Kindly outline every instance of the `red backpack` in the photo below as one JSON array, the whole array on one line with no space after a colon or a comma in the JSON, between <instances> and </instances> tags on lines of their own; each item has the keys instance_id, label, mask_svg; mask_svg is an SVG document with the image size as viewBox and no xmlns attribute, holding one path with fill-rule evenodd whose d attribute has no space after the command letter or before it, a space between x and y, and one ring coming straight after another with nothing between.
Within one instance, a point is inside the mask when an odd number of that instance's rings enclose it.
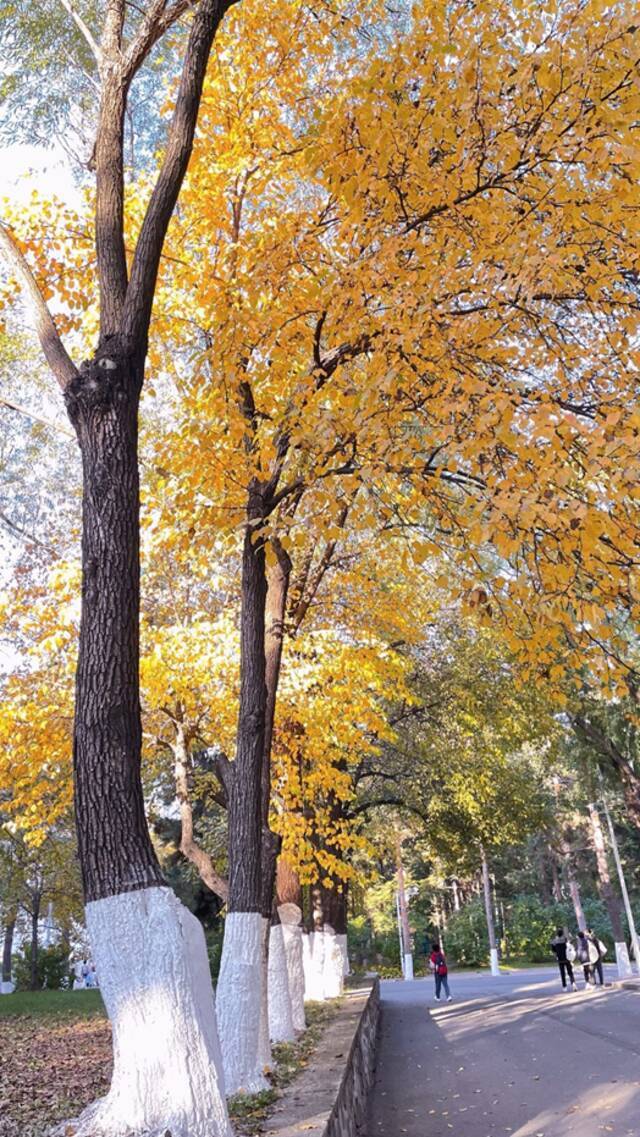
<instances>
[{"instance_id":1,"label":"red backpack","mask_svg":"<svg viewBox=\"0 0 640 1137\"><path fill-rule=\"evenodd\" d=\"M448 970L445 958L443 954L438 952L434 961L435 974L439 976L445 976L448 974Z\"/></svg>"}]
</instances>

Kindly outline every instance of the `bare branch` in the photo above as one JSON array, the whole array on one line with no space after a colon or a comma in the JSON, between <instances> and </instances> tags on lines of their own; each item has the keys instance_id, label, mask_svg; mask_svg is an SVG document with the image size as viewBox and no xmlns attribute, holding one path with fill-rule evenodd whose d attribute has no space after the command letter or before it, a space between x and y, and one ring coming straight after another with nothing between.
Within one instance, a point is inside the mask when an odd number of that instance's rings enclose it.
<instances>
[{"instance_id":1,"label":"bare branch","mask_svg":"<svg viewBox=\"0 0 640 1137\"><path fill-rule=\"evenodd\" d=\"M78 371L66 350L30 266L9 230L0 222L0 249L6 261L17 275L31 305L35 329L45 357L62 390L74 379L78 376Z\"/></svg>"},{"instance_id":2,"label":"bare branch","mask_svg":"<svg viewBox=\"0 0 640 1137\"><path fill-rule=\"evenodd\" d=\"M0 397L0 405L21 414L35 422L43 425L75 441L75 436L73 432L62 425L37 414L25 407L5 397Z\"/></svg>"},{"instance_id":3,"label":"bare branch","mask_svg":"<svg viewBox=\"0 0 640 1137\"><path fill-rule=\"evenodd\" d=\"M48 545L33 534L22 529L11 521L4 513L0 512L0 522L5 528L25 541L43 549L57 559L60 554L52 546Z\"/></svg>"},{"instance_id":4,"label":"bare branch","mask_svg":"<svg viewBox=\"0 0 640 1137\"><path fill-rule=\"evenodd\" d=\"M185 54L181 79L164 158L141 228L135 251L123 317L123 332L135 342L146 338L150 321L159 262L166 233L190 159L206 69L213 41L222 18L235 0L200 0L194 18Z\"/></svg>"},{"instance_id":5,"label":"bare branch","mask_svg":"<svg viewBox=\"0 0 640 1137\"><path fill-rule=\"evenodd\" d=\"M102 62L102 54L99 47L90 30L82 18L72 5L69 0L60 0L62 5L71 17L86 41L96 61L99 68Z\"/></svg>"}]
</instances>

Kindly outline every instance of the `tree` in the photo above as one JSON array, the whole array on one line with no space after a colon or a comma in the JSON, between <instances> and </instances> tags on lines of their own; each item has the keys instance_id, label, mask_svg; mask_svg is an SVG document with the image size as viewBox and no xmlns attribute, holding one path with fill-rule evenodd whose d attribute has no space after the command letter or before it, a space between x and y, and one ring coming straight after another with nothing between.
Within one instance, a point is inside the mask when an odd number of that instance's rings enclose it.
<instances>
[{"instance_id":1,"label":"tree","mask_svg":"<svg viewBox=\"0 0 640 1137\"><path fill-rule=\"evenodd\" d=\"M80 447L83 469L82 605L74 728L75 802L79 852L89 925L103 993L114 1027L114 1076L111 1094L79 1121L78 1133L172 1130L173 1134L228 1133L229 1126L218 1073L219 1060L211 989L201 988L207 966L203 930L165 887L148 833L140 777L141 734L138 687L139 535L137 420L157 273L166 233L188 167L209 51L230 0L202 0L193 11L171 123L157 175L128 264L125 245L123 142L129 90L153 47L191 6L179 0L172 4L154 3L132 24L123 2L106 4L99 36L70 4L67 9L90 49L100 93L95 145L95 245L99 301L99 342L89 361L77 368L65 348L21 243L5 225L0 230L0 248L31 302L42 349L59 385ZM193 1091L195 1065L201 1070L197 1100Z\"/></svg>"}]
</instances>

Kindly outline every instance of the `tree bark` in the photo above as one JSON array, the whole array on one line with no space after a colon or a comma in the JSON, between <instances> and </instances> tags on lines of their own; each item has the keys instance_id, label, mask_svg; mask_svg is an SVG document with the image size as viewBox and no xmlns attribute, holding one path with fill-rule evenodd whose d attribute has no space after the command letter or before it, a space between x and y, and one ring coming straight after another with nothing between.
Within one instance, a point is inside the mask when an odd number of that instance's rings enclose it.
<instances>
[{"instance_id":1,"label":"tree bark","mask_svg":"<svg viewBox=\"0 0 640 1137\"><path fill-rule=\"evenodd\" d=\"M259 486L253 486L249 494L242 564L240 695L236 756L229 803L229 912L262 912L262 896L261 855L263 807L262 796L267 696L265 648L265 618L267 587L264 544L261 538L255 539L255 530L264 518L264 505Z\"/></svg>"},{"instance_id":2,"label":"tree bark","mask_svg":"<svg viewBox=\"0 0 640 1137\"><path fill-rule=\"evenodd\" d=\"M579 931L586 931L587 926L581 899L580 887L573 869L571 848L567 840L563 835L560 846L565 874L573 906Z\"/></svg>"},{"instance_id":3,"label":"tree bark","mask_svg":"<svg viewBox=\"0 0 640 1137\"><path fill-rule=\"evenodd\" d=\"M39 939L38 934L41 897L40 893L35 893L33 899L31 913L31 950L30 973L30 990L34 991L39 989L38 978L38 961Z\"/></svg>"},{"instance_id":4,"label":"tree bark","mask_svg":"<svg viewBox=\"0 0 640 1137\"><path fill-rule=\"evenodd\" d=\"M65 389L65 401L80 444L83 470L82 607L77 674L74 737L75 804L80 863L86 901L162 884L162 876L150 839L145 813L140 772L141 734L139 691L139 489L137 455L137 417L145 354L114 337Z\"/></svg>"},{"instance_id":5,"label":"tree bark","mask_svg":"<svg viewBox=\"0 0 640 1137\"><path fill-rule=\"evenodd\" d=\"M263 859L263 805L262 794L267 693L265 650L265 615L267 587L264 542L255 532L266 517L262 486L255 481L250 488L243 551L241 593L241 625L240 696L236 756L229 787L229 896L217 997L217 1003L227 1092L258 1092L269 1086L263 1073L268 1046L267 999L267 938L268 919L264 916Z\"/></svg>"},{"instance_id":6,"label":"tree bark","mask_svg":"<svg viewBox=\"0 0 640 1137\"><path fill-rule=\"evenodd\" d=\"M12 963L12 954L13 942L16 920L16 913L11 913L6 921L4 933L2 968L2 983L11 983Z\"/></svg>"},{"instance_id":7,"label":"tree bark","mask_svg":"<svg viewBox=\"0 0 640 1137\"><path fill-rule=\"evenodd\" d=\"M561 882L558 870L557 860L553 851L551 851L550 859L552 879L552 886L553 898L556 903L562 903L563 899Z\"/></svg>"},{"instance_id":8,"label":"tree bark","mask_svg":"<svg viewBox=\"0 0 640 1137\"><path fill-rule=\"evenodd\" d=\"M610 875L605 843L599 813L594 803L589 803L588 808L591 827L592 842L596 859L600 894L607 908L615 943L626 943L623 928L621 903L615 893Z\"/></svg>"},{"instance_id":9,"label":"tree bark","mask_svg":"<svg viewBox=\"0 0 640 1137\"><path fill-rule=\"evenodd\" d=\"M265 678L266 692L264 746L261 779L262 865L262 915L277 922L277 904L273 904L277 859L281 841L269 828L269 817L271 794L271 755L278 687L281 668L288 592L291 572L291 560L279 541L275 539L272 543L276 559L266 570L267 586L265 617Z\"/></svg>"},{"instance_id":10,"label":"tree bark","mask_svg":"<svg viewBox=\"0 0 640 1137\"><path fill-rule=\"evenodd\" d=\"M452 884L453 906L454 912L460 912L460 897L459 882L455 876L452 880Z\"/></svg>"}]
</instances>

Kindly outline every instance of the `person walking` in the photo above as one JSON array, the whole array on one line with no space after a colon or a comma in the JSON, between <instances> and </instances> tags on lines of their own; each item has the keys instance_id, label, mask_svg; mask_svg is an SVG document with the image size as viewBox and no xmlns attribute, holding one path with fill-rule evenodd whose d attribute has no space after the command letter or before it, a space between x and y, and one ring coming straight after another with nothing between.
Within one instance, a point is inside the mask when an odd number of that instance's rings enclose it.
<instances>
[{"instance_id":1,"label":"person walking","mask_svg":"<svg viewBox=\"0 0 640 1137\"><path fill-rule=\"evenodd\" d=\"M551 941L549 946L556 956L559 968L563 989L566 990L569 982L571 992L577 990L572 964L576 954L574 946L568 936L566 936L562 928L558 928L554 937Z\"/></svg>"},{"instance_id":2,"label":"person walking","mask_svg":"<svg viewBox=\"0 0 640 1137\"><path fill-rule=\"evenodd\" d=\"M439 943L433 943L431 953L429 959L430 968L435 978L435 997L436 1001L440 1001L441 995L441 990L443 987L446 995L447 1002L452 1001L448 981L448 968L445 956L441 948Z\"/></svg>"},{"instance_id":3,"label":"person walking","mask_svg":"<svg viewBox=\"0 0 640 1137\"><path fill-rule=\"evenodd\" d=\"M599 957L593 963L594 982L604 986L604 982L603 961L607 952L607 947L596 935L592 928L587 928L587 938L595 947Z\"/></svg>"},{"instance_id":4,"label":"person walking","mask_svg":"<svg viewBox=\"0 0 640 1137\"><path fill-rule=\"evenodd\" d=\"M595 988L595 982L593 972L594 966L599 958L599 954L598 949L592 938L588 937L585 931L578 931L577 958L582 965L586 988Z\"/></svg>"}]
</instances>

